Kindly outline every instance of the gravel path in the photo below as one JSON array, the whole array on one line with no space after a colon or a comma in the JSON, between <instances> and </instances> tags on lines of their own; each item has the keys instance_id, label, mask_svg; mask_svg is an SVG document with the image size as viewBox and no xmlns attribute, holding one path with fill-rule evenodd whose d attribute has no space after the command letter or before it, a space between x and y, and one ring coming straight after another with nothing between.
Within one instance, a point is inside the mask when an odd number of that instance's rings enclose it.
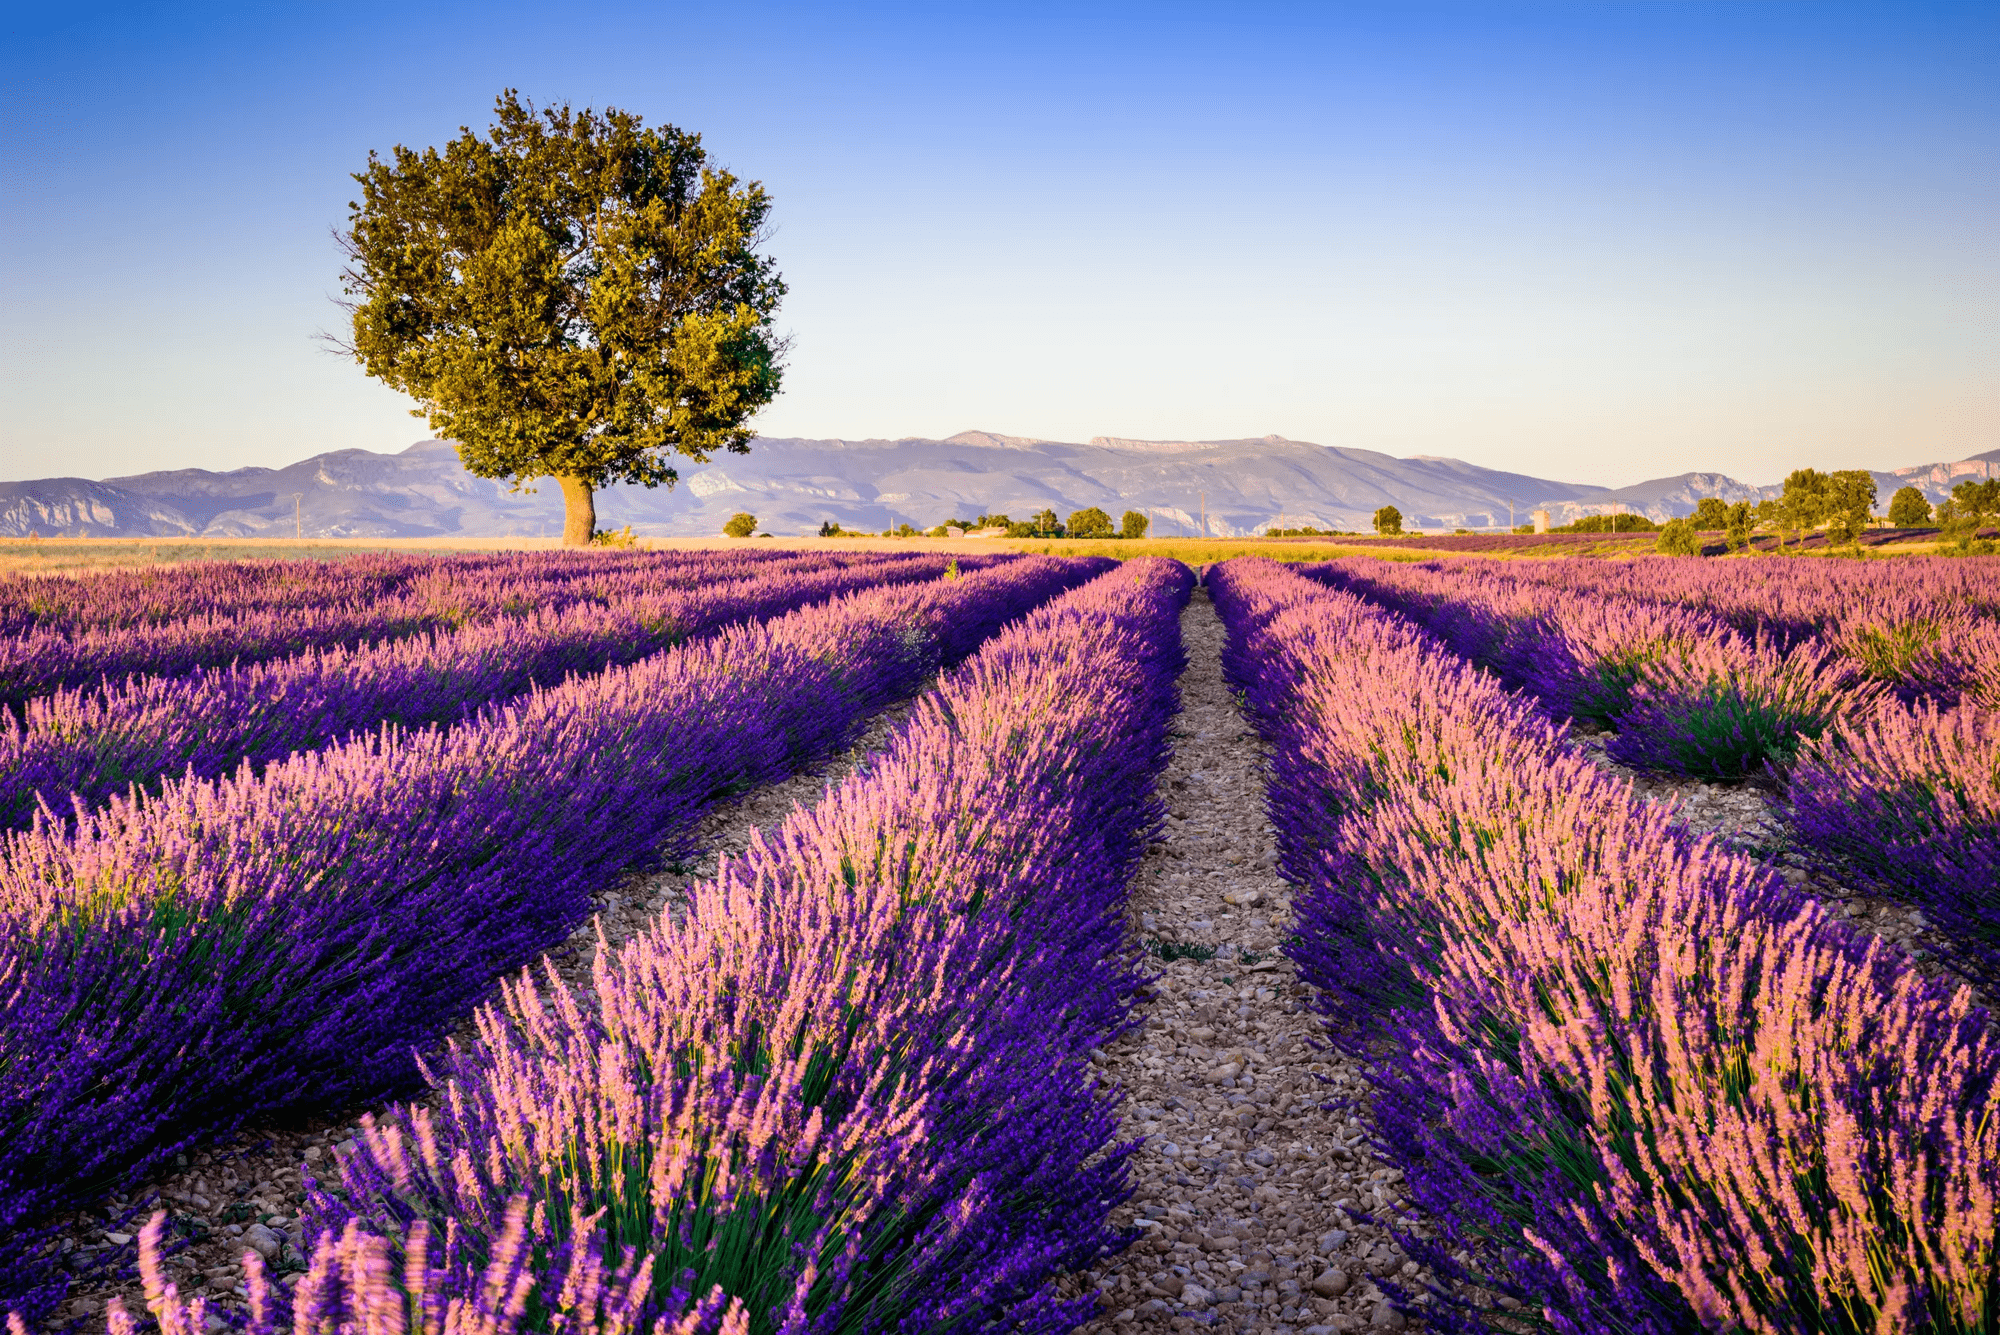
<instances>
[{"instance_id":1,"label":"gravel path","mask_svg":"<svg viewBox=\"0 0 2000 1335\"><path fill-rule=\"evenodd\" d=\"M1275 875L1275 836L1264 815L1263 746L1234 704L1220 670L1224 631L1205 593L1198 590L1182 619L1190 665L1181 682L1183 710L1164 789L1171 808L1165 840L1153 849L1132 890L1133 929L1152 946L1162 972L1139 1028L1102 1055L1104 1075L1125 1093L1125 1134L1146 1142L1133 1160L1135 1199L1114 1217L1146 1231L1132 1249L1065 1283L1074 1291L1095 1287L1103 1316L1083 1331L1211 1328L1318 1335L1366 1328L1401 1329L1407 1320L1383 1300L1374 1277L1418 1274L1381 1228L1357 1222L1346 1208L1404 1218L1394 1172L1374 1162L1358 1112L1366 1112L1360 1066L1320 1045L1308 990L1277 948L1291 929L1290 888Z\"/></svg>"},{"instance_id":2,"label":"gravel path","mask_svg":"<svg viewBox=\"0 0 2000 1335\"><path fill-rule=\"evenodd\" d=\"M129 1311L144 1314L144 1300L132 1270L136 1257L134 1234L155 1209L167 1208L175 1220L172 1234L196 1239L169 1260L170 1275L186 1295L205 1289L215 1306L241 1305L241 1257L247 1247L262 1252L289 1283L301 1266L297 1212L304 1200L302 1170L321 1176L332 1161L329 1148L353 1136L362 1108L346 1116L285 1119L254 1128L225 1144L182 1158L181 1166L128 1196L114 1196L63 1222L63 1250L89 1266L86 1275L72 1286L67 1315L99 1330L108 1298L121 1294ZM704 854L694 863L627 877L598 896L598 919L583 925L549 957L569 981L588 984L599 922L612 944L621 942L668 905L680 904L690 883L714 875L721 856L746 851L753 831L777 824L798 803L810 805L877 751L911 707L906 703L879 714L861 741L839 757L810 771L750 792L707 813L697 840ZM462 1042L473 1033L468 1014L455 1034Z\"/></svg>"}]
</instances>

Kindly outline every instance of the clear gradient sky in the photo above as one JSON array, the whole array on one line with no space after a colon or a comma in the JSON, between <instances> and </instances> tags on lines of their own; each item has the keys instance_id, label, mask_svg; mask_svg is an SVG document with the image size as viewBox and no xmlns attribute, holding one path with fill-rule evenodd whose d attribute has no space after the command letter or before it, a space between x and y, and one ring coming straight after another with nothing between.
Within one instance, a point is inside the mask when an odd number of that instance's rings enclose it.
<instances>
[{"instance_id":1,"label":"clear gradient sky","mask_svg":"<svg viewBox=\"0 0 2000 1335\"><path fill-rule=\"evenodd\" d=\"M772 252L792 288L780 322L795 340L783 395L756 423L772 436L940 436L968 428L1061 439L1289 437L1614 485L1701 468L1766 483L1799 466L1887 468L2000 447L2000 5L1760 0L1601 3L791 6L722 4L8 5L0 46L0 479L285 463L328 448L398 449L429 434L403 400L312 340L339 325L334 240L369 148L440 143L465 123L484 129L496 92L622 108L698 131L721 164L765 183L777 202Z\"/></svg>"}]
</instances>

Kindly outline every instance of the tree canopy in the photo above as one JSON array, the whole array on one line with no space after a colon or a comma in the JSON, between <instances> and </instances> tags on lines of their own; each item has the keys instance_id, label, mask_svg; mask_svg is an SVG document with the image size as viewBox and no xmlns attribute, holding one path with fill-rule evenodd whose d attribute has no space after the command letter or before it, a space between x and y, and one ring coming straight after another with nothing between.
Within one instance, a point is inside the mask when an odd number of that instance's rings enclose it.
<instances>
[{"instance_id":1,"label":"tree canopy","mask_svg":"<svg viewBox=\"0 0 2000 1335\"><path fill-rule=\"evenodd\" d=\"M1373 518L1375 530L1382 535L1399 535L1402 531L1402 513L1391 504L1377 509Z\"/></svg>"},{"instance_id":2,"label":"tree canopy","mask_svg":"<svg viewBox=\"0 0 2000 1335\"><path fill-rule=\"evenodd\" d=\"M1090 538L1109 538L1114 536L1113 522L1107 512L1095 506L1076 510L1069 515L1066 526L1068 536L1081 539Z\"/></svg>"},{"instance_id":3,"label":"tree canopy","mask_svg":"<svg viewBox=\"0 0 2000 1335\"><path fill-rule=\"evenodd\" d=\"M1661 535L1656 548L1661 554L1684 556L1699 555L1701 548L1699 530L1692 516L1669 520L1661 530Z\"/></svg>"},{"instance_id":4,"label":"tree canopy","mask_svg":"<svg viewBox=\"0 0 2000 1335\"><path fill-rule=\"evenodd\" d=\"M1961 550L1970 550L1979 533L1987 523L2000 515L2000 479L1989 479L1982 482L1963 481L1954 486L1950 498L1938 507L1937 517L1948 535L1955 539Z\"/></svg>"},{"instance_id":5,"label":"tree canopy","mask_svg":"<svg viewBox=\"0 0 2000 1335\"><path fill-rule=\"evenodd\" d=\"M352 304L352 353L369 374L414 397L435 432L457 442L468 472L517 481L555 477L565 493L565 543L587 543L594 529L594 491L612 483L673 484L675 454L703 463L716 450L748 452L749 418L779 392L784 345L771 326L785 288L772 260L757 252L771 204L762 187L711 167L697 135L616 109L535 108L510 89L499 96L487 138L465 129L441 150L394 148L386 161L371 152L343 239L350 259L342 279Z\"/></svg>"},{"instance_id":6,"label":"tree canopy","mask_svg":"<svg viewBox=\"0 0 2000 1335\"><path fill-rule=\"evenodd\" d=\"M1927 526L1932 522L1933 512L1931 504L1923 492L1913 486L1906 485L1899 488L1891 497L1888 514L1889 521L1898 527L1906 528Z\"/></svg>"},{"instance_id":7,"label":"tree canopy","mask_svg":"<svg viewBox=\"0 0 2000 1335\"><path fill-rule=\"evenodd\" d=\"M1697 530L1708 531L1725 529L1729 524L1730 506L1718 497L1705 497L1700 499L1691 517L1694 526Z\"/></svg>"}]
</instances>

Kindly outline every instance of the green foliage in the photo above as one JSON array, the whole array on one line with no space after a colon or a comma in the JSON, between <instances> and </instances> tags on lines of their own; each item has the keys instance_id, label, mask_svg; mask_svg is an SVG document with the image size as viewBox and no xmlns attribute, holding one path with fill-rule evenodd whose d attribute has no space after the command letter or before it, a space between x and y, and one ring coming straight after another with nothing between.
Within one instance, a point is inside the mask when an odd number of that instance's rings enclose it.
<instances>
[{"instance_id":1,"label":"green foliage","mask_svg":"<svg viewBox=\"0 0 2000 1335\"><path fill-rule=\"evenodd\" d=\"M1982 482L1963 481L1954 487L1950 499L1938 508L1938 519L1947 536L1953 540L1961 552L1973 552L1979 531L2000 516L2000 479L1989 479ZM1990 544L1981 543L1978 549L1984 551Z\"/></svg>"},{"instance_id":2,"label":"green foliage","mask_svg":"<svg viewBox=\"0 0 2000 1335\"><path fill-rule=\"evenodd\" d=\"M1052 509L1045 509L1038 512L1028 522L1009 524L1007 537L1060 538L1065 535L1064 527Z\"/></svg>"},{"instance_id":3,"label":"green foliage","mask_svg":"<svg viewBox=\"0 0 2000 1335\"><path fill-rule=\"evenodd\" d=\"M1088 507L1071 513L1066 526L1068 534L1071 538L1084 539L1110 538L1114 536L1113 522L1107 512L1097 507Z\"/></svg>"},{"instance_id":4,"label":"green foliage","mask_svg":"<svg viewBox=\"0 0 2000 1335\"><path fill-rule=\"evenodd\" d=\"M1663 554L1681 556L1699 555L1701 545L1699 531L1691 518L1678 518L1668 522L1661 531L1661 536L1657 544L1657 550Z\"/></svg>"},{"instance_id":5,"label":"green foliage","mask_svg":"<svg viewBox=\"0 0 2000 1335\"><path fill-rule=\"evenodd\" d=\"M1891 497L1887 518L1893 526L1904 528L1926 527L1932 523L1933 511L1931 503L1917 487L1907 485L1898 489Z\"/></svg>"},{"instance_id":6,"label":"green foliage","mask_svg":"<svg viewBox=\"0 0 2000 1335\"><path fill-rule=\"evenodd\" d=\"M1149 938L1145 944L1148 951L1164 961L1170 962L1181 959L1204 961L1214 959L1216 948L1211 946Z\"/></svg>"},{"instance_id":7,"label":"green foliage","mask_svg":"<svg viewBox=\"0 0 2000 1335\"><path fill-rule=\"evenodd\" d=\"M1584 516L1570 524L1551 528L1550 532L1565 533L1623 533L1659 531L1661 526L1643 515L1622 512L1617 514Z\"/></svg>"},{"instance_id":8,"label":"green foliage","mask_svg":"<svg viewBox=\"0 0 2000 1335\"><path fill-rule=\"evenodd\" d=\"M1857 546L1871 517L1877 496L1877 488L1871 474L1862 470L1839 470L1825 477L1821 491L1822 511L1831 539Z\"/></svg>"},{"instance_id":9,"label":"green foliage","mask_svg":"<svg viewBox=\"0 0 2000 1335\"><path fill-rule=\"evenodd\" d=\"M1787 478L1776 508L1777 517L1783 525L1795 531L1803 531L1817 526L1828 510L1827 476L1811 468L1793 470Z\"/></svg>"},{"instance_id":10,"label":"green foliage","mask_svg":"<svg viewBox=\"0 0 2000 1335\"><path fill-rule=\"evenodd\" d=\"M1730 506L1718 497L1704 497L1699 501L1690 521L1698 531L1714 531L1726 529L1729 523Z\"/></svg>"},{"instance_id":11,"label":"green foliage","mask_svg":"<svg viewBox=\"0 0 2000 1335\"><path fill-rule=\"evenodd\" d=\"M905 522L894 528L892 535L898 537L912 537L923 536L921 532L909 523Z\"/></svg>"},{"instance_id":12,"label":"green foliage","mask_svg":"<svg viewBox=\"0 0 2000 1335\"><path fill-rule=\"evenodd\" d=\"M727 536L739 538L751 536L756 529L757 523L755 516L746 512L737 512L728 519L723 526L723 533Z\"/></svg>"},{"instance_id":13,"label":"green foliage","mask_svg":"<svg viewBox=\"0 0 2000 1335\"><path fill-rule=\"evenodd\" d=\"M510 89L498 98L489 138L467 130L440 150L395 148L386 161L371 152L343 239L349 262L342 279L352 305L352 353L367 373L412 396L437 434L458 442L465 467L477 476L562 480L568 509L565 542L589 541L592 491L618 481L670 486L678 475L665 459L676 454L704 462L714 450L746 452L753 434L746 421L779 392L783 346L771 326L785 289L772 261L755 252L771 205L761 186L710 167L697 135L617 110L534 109Z\"/></svg>"},{"instance_id":14,"label":"green foliage","mask_svg":"<svg viewBox=\"0 0 2000 1335\"><path fill-rule=\"evenodd\" d=\"M1391 504L1378 509L1374 515L1374 528L1378 534L1386 536L1400 535L1402 531L1402 523L1403 517L1400 511Z\"/></svg>"},{"instance_id":15,"label":"green foliage","mask_svg":"<svg viewBox=\"0 0 2000 1335\"><path fill-rule=\"evenodd\" d=\"M624 529L612 531L600 531L593 533L591 540L592 545L620 549L630 549L638 546L638 540L632 531L632 527L628 524Z\"/></svg>"},{"instance_id":16,"label":"green foliage","mask_svg":"<svg viewBox=\"0 0 2000 1335\"><path fill-rule=\"evenodd\" d=\"M975 523L975 528L996 528L1007 529L1012 527L1012 522L1006 514L982 514Z\"/></svg>"},{"instance_id":17,"label":"green foliage","mask_svg":"<svg viewBox=\"0 0 2000 1335\"><path fill-rule=\"evenodd\" d=\"M1122 517L1120 535L1123 539L1133 540L1144 539L1149 528L1149 517L1144 513L1133 510L1126 510Z\"/></svg>"},{"instance_id":18,"label":"green foliage","mask_svg":"<svg viewBox=\"0 0 2000 1335\"><path fill-rule=\"evenodd\" d=\"M1728 507L1726 518L1726 539L1732 550L1739 550L1748 543L1755 524L1755 512L1749 502L1743 501Z\"/></svg>"}]
</instances>

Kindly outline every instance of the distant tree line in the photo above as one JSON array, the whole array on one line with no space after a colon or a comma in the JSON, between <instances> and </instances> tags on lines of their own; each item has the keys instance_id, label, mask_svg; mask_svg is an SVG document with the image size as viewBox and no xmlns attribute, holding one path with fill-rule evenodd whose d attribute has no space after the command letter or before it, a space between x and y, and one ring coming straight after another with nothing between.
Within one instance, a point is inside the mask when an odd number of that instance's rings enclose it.
<instances>
[{"instance_id":1,"label":"distant tree line","mask_svg":"<svg viewBox=\"0 0 2000 1335\"><path fill-rule=\"evenodd\" d=\"M1146 513L1127 509L1116 527L1107 512L1095 506L1071 512L1066 522L1052 509L1045 509L1018 523L1003 513L982 514L975 520L951 518L925 531L906 522L883 531L879 537L947 537L949 528L967 531L999 529L1011 538L1144 539L1150 526ZM877 534L843 528L837 521L826 520L818 530L821 537L871 537Z\"/></svg>"},{"instance_id":2,"label":"distant tree line","mask_svg":"<svg viewBox=\"0 0 2000 1335\"><path fill-rule=\"evenodd\" d=\"M1860 537L1873 521L1878 490L1871 474L1861 470L1839 470L1826 474L1810 468L1796 470L1787 477L1781 496L1756 503L1738 502L1732 505L1713 497L1701 499L1692 515L1666 524L1658 549L1669 554L1692 554L1700 549L1700 534L1721 531L1730 550L1742 548L1760 531L1775 535L1778 549L1811 533L1823 531L1830 541L1859 549ZM1973 550L1980 530L2000 516L2000 479L1959 482L1949 499L1934 508L1919 489L1905 485L1892 494L1886 519L1897 528L1921 528L1936 525L1961 550Z\"/></svg>"}]
</instances>

